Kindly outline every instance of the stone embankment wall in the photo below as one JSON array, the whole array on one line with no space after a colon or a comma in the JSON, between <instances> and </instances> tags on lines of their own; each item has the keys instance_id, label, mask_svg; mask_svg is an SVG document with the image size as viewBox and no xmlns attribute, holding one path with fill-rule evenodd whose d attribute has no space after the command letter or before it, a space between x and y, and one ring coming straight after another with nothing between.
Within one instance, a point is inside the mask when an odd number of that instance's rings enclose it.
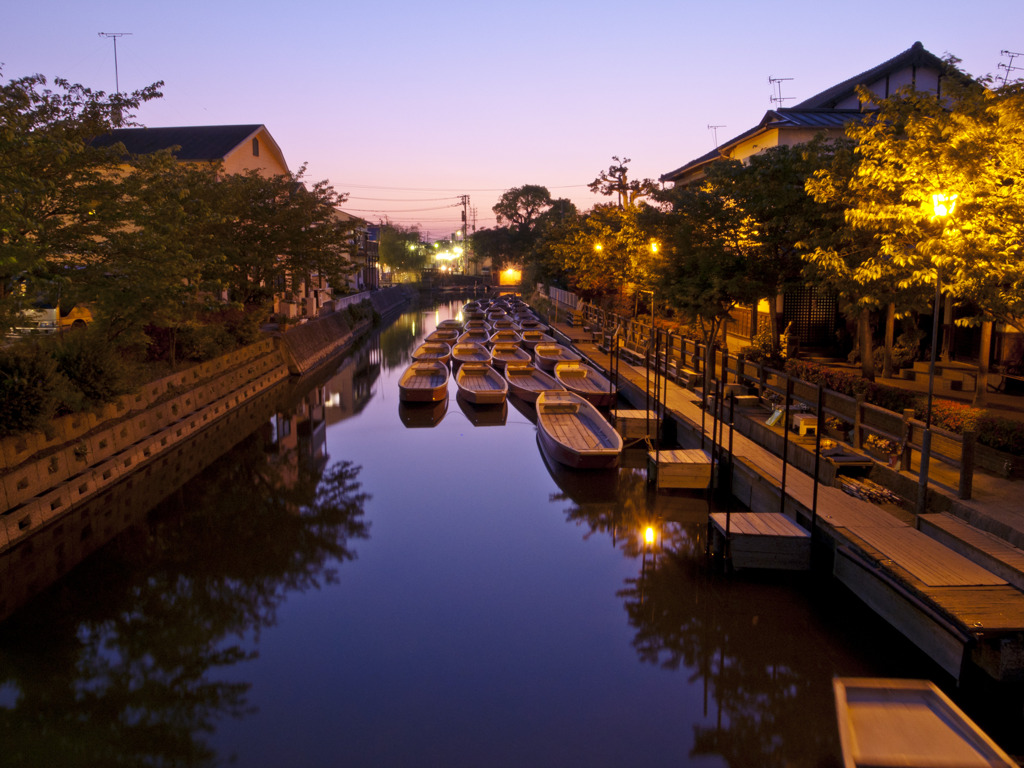
<instances>
[{"instance_id":1,"label":"stone embankment wall","mask_svg":"<svg viewBox=\"0 0 1024 768\"><path fill-rule=\"evenodd\" d=\"M268 338L244 348L145 385L135 393L123 396L98 411L58 417L46 432L12 436L0 439L0 555L26 538L160 456L293 373L305 373L346 348L361 333L369 327L369 321L353 329L336 313L298 327L277 338ZM371 299L377 311L384 316L408 302L409 296L399 288L376 293Z\"/></svg>"},{"instance_id":2,"label":"stone embankment wall","mask_svg":"<svg viewBox=\"0 0 1024 768\"><path fill-rule=\"evenodd\" d=\"M288 377L288 370L276 340L269 338L258 343L153 382L134 393L123 396L99 411L58 417L47 432L6 437L0 443L0 553L150 461L256 395Z\"/></svg>"},{"instance_id":3,"label":"stone embankment wall","mask_svg":"<svg viewBox=\"0 0 1024 768\"><path fill-rule=\"evenodd\" d=\"M345 313L335 312L292 328L280 335L289 371L295 375L305 374L349 345L352 339L367 331L372 324L368 321L363 321L351 327ZM377 313L384 317L409 302L409 295L399 287L380 290L372 294L370 300Z\"/></svg>"}]
</instances>

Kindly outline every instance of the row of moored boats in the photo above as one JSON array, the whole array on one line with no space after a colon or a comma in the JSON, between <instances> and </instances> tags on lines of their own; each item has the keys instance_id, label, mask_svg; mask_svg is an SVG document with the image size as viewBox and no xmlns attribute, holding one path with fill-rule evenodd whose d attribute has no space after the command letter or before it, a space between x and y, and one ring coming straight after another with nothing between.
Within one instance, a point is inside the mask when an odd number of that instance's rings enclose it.
<instances>
[{"instance_id":1,"label":"row of moored boats","mask_svg":"<svg viewBox=\"0 0 1024 768\"><path fill-rule=\"evenodd\" d=\"M505 297L500 299L472 301L463 307L462 320L442 320L413 353L413 361L399 380L400 398L404 403L436 403L448 397L449 380L454 378L459 398L475 406L501 405L510 394L536 406L540 441L551 458L576 468L616 467L623 444L620 436L598 409L613 405L617 396L613 383L570 348L557 342L548 328L521 298Z\"/></svg>"}]
</instances>

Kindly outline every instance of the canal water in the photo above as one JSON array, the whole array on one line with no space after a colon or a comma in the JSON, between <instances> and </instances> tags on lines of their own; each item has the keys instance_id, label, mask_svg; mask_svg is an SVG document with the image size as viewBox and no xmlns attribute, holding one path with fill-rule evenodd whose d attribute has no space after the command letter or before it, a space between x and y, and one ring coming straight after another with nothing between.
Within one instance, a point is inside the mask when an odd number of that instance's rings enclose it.
<instances>
[{"instance_id":1,"label":"canal water","mask_svg":"<svg viewBox=\"0 0 1024 768\"><path fill-rule=\"evenodd\" d=\"M290 383L263 399L253 428L183 449L178 463L196 461L191 480L164 488L158 473L127 495L104 500L125 510L122 532L0 626L0 765L475 766L840 766L832 688L835 675L929 677L950 688L938 669L825 575L724 575L705 559L707 500L689 493L653 494L646 483L642 448L629 450L619 471L580 474L548 465L538 445L533 408L521 403L478 411L454 396L437 408L408 409L399 403L397 382L419 340L444 318L458 316L461 301L408 311L340 361L300 383ZM977 706L982 721L1012 751L1021 710ZM161 499L155 506L131 507L141 491ZM656 531L652 545L642 535L649 525Z\"/></svg>"}]
</instances>

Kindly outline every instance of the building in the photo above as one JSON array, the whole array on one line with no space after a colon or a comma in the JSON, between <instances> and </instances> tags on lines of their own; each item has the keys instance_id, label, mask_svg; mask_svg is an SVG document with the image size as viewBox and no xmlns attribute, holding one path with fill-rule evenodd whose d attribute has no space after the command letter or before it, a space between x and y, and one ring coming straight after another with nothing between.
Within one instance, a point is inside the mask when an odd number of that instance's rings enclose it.
<instances>
[{"instance_id":1,"label":"building","mask_svg":"<svg viewBox=\"0 0 1024 768\"><path fill-rule=\"evenodd\" d=\"M823 91L793 106L768 110L757 124L705 154L661 176L661 182L684 186L699 183L705 176L709 165L719 159L745 161L752 156L771 147L800 145L820 135L838 138L844 136L846 125L853 121L859 121L873 106L862 102L857 92L858 86L863 86L883 99L904 86L941 95L946 66L943 60L926 50L918 41L913 46L894 57ZM792 290L774 299L776 311L781 315L780 328L789 328L802 345L827 346L833 342L840 322L836 297L810 286ZM742 344L750 344L771 309L771 297L766 297L759 306L736 310L728 332Z\"/></svg>"},{"instance_id":2,"label":"building","mask_svg":"<svg viewBox=\"0 0 1024 768\"><path fill-rule=\"evenodd\" d=\"M179 161L197 163L220 163L225 173L234 174L256 171L267 177L290 174L290 170L279 146L265 126L260 124L172 127L144 127L115 129L93 141L96 146L110 146L120 141L131 155L142 155L173 148L173 154ZM324 305L330 302L337 287L330 286L325 278L319 275L289 275L284 285L275 286L273 309L275 315L292 320L316 316ZM340 211L336 214L340 220L349 221L355 218ZM358 276L354 282L361 283Z\"/></svg>"}]
</instances>

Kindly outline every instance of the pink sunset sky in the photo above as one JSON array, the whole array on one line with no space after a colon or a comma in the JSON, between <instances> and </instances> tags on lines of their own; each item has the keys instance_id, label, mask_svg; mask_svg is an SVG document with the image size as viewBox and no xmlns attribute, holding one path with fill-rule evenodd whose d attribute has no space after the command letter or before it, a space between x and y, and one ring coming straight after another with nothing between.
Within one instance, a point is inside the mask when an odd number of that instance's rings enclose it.
<instances>
[{"instance_id":1,"label":"pink sunset sky","mask_svg":"<svg viewBox=\"0 0 1024 768\"><path fill-rule=\"evenodd\" d=\"M631 158L631 176L655 178L714 148L714 124L721 143L751 127L772 107L770 77L779 78L789 106L893 57L919 40L932 53L956 55L970 74L1003 76L1011 59L1000 51L1024 52L1024 3L1020 0L848 2L793 0L786 3L557 0L493 3L486 0L262 3L215 0L171 3L37 0L8 4L0 30L0 57L4 80L37 73L111 92L115 90L113 41L99 32L130 33L117 41L118 76L122 92L164 80L163 99L142 107L137 120L148 126L265 123L294 171L306 162L309 180L325 179L350 196L344 208L364 218L419 226L428 239L446 237L460 226L459 195L469 194L478 229L495 225L492 206L506 188L540 183L584 209L605 200L585 188L615 155ZM1011 62L1024 68L1024 55Z\"/></svg>"}]
</instances>

